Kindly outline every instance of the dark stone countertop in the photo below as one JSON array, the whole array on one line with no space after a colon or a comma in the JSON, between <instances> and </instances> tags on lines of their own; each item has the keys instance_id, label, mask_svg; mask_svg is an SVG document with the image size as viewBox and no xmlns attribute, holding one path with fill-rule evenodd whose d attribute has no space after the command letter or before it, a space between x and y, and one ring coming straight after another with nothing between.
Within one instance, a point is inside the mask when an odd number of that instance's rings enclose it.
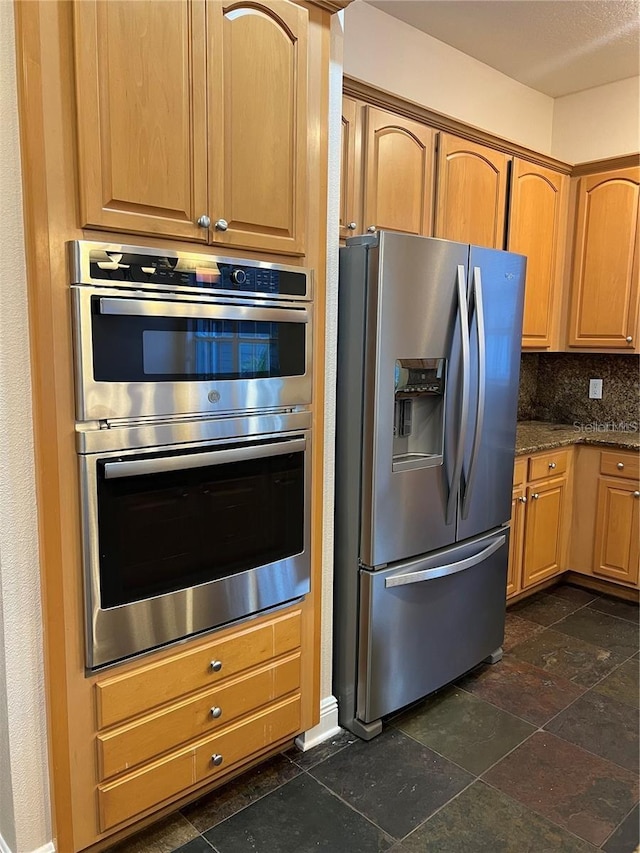
<instances>
[{"instance_id":1,"label":"dark stone countertop","mask_svg":"<svg viewBox=\"0 0 640 853\"><path fill-rule=\"evenodd\" d=\"M574 426L536 421L523 421L517 423L516 444L516 456L578 444L583 444L615 448L625 450L640 450L640 431L626 432L620 430L602 431L591 425Z\"/></svg>"}]
</instances>

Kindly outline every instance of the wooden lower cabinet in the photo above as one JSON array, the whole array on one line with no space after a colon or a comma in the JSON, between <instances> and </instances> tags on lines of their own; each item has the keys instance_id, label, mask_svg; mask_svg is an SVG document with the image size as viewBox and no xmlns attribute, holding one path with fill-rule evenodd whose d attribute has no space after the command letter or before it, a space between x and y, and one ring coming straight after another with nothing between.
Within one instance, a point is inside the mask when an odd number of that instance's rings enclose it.
<instances>
[{"instance_id":1,"label":"wooden lower cabinet","mask_svg":"<svg viewBox=\"0 0 640 853\"><path fill-rule=\"evenodd\" d=\"M563 449L552 453L546 452L516 459L514 469L514 486L513 490L509 563L506 594L508 598L535 586L539 583L565 571L567 540L568 536L571 460L572 449Z\"/></svg>"},{"instance_id":2,"label":"wooden lower cabinet","mask_svg":"<svg viewBox=\"0 0 640 853\"><path fill-rule=\"evenodd\" d=\"M301 730L301 611L297 609L249 624L231 633L123 673L99 680L95 686L97 731L96 738L98 819L100 832L111 831L139 816L226 774Z\"/></svg>"},{"instance_id":3,"label":"wooden lower cabinet","mask_svg":"<svg viewBox=\"0 0 640 853\"><path fill-rule=\"evenodd\" d=\"M637 482L600 477L598 482L597 503L597 523L595 537L593 572L596 575L630 584L637 584L639 579L640 493Z\"/></svg>"}]
</instances>

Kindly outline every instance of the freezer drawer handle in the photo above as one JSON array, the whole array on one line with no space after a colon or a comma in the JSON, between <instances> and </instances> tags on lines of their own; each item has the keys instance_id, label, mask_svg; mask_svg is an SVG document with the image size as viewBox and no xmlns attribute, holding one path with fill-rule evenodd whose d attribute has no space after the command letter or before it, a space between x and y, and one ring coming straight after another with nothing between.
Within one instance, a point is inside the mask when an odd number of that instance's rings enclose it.
<instances>
[{"instance_id":1,"label":"freezer drawer handle","mask_svg":"<svg viewBox=\"0 0 640 853\"><path fill-rule=\"evenodd\" d=\"M385 588L406 585L430 580L455 574L466 570L482 562L504 545L506 541L506 536L502 535L486 548L477 554L460 561L426 570L397 575L385 579Z\"/></svg>"}]
</instances>

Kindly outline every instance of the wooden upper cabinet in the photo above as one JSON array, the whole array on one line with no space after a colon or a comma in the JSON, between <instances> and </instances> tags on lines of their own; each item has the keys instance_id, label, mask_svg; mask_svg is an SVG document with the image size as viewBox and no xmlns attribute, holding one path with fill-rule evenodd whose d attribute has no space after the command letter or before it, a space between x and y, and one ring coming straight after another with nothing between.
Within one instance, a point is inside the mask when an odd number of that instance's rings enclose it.
<instances>
[{"instance_id":1,"label":"wooden upper cabinet","mask_svg":"<svg viewBox=\"0 0 640 853\"><path fill-rule=\"evenodd\" d=\"M207 4L208 62L208 104L211 242L237 247L294 254L304 254L307 152L307 47L308 11L287 0L272 0L267 4L256 2L219 2Z\"/></svg>"},{"instance_id":2,"label":"wooden upper cabinet","mask_svg":"<svg viewBox=\"0 0 640 853\"><path fill-rule=\"evenodd\" d=\"M207 241L207 233L196 221L207 210L207 161L204 30L204 7L202 3L113 0L106 2L85 1L73 4L74 18L81 225L194 240Z\"/></svg>"},{"instance_id":3,"label":"wooden upper cabinet","mask_svg":"<svg viewBox=\"0 0 640 853\"><path fill-rule=\"evenodd\" d=\"M549 348L552 344L555 308L561 290L563 265L562 261L567 223L566 203L569 177L517 158L513 161L509 223L508 250L527 255L527 263L522 348Z\"/></svg>"},{"instance_id":4,"label":"wooden upper cabinet","mask_svg":"<svg viewBox=\"0 0 640 853\"><path fill-rule=\"evenodd\" d=\"M342 103L341 142L341 180L339 228L340 238L344 239L355 234L360 233L364 230L361 218L362 214L361 183L361 121L362 105L354 99L344 96Z\"/></svg>"},{"instance_id":5,"label":"wooden upper cabinet","mask_svg":"<svg viewBox=\"0 0 640 853\"><path fill-rule=\"evenodd\" d=\"M435 236L476 245L502 249L504 242L508 155L448 134L441 133L439 147Z\"/></svg>"},{"instance_id":6,"label":"wooden upper cabinet","mask_svg":"<svg viewBox=\"0 0 640 853\"><path fill-rule=\"evenodd\" d=\"M638 347L638 220L640 177L640 168L636 167L582 177L578 184L578 199L569 332L569 346L576 347L632 350Z\"/></svg>"},{"instance_id":7,"label":"wooden upper cabinet","mask_svg":"<svg viewBox=\"0 0 640 853\"><path fill-rule=\"evenodd\" d=\"M372 107L366 107L366 132L364 210L364 225L367 230L385 229L427 236L432 234L433 189L435 132L422 124Z\"/></svg>"}]
</instances>

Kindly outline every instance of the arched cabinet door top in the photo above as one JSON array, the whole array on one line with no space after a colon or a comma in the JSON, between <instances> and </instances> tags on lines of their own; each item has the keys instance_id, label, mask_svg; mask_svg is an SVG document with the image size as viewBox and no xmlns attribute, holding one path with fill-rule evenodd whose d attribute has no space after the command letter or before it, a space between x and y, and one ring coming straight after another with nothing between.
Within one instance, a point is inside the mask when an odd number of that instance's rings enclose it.
<instances>
[{"instance_id":1,"label":"arched cabinet door top","mask_svg":"<svg viewBox=\"0 0 640 853\"><path fill-rule=\"evenodd\" d=\"M208 3L207 8L209 106L208 115L209 135L210 217L213 222L225 220L225 231L212 230L212 241L235 247L303 255L307 185L307 93L308 81L307 58L308 10L287 0L272 0L268 2Z\"/></svg>"},{"instance_id":2,"label":"arched cabinet door top","mask_svg":"<svg viewBox=\"0 0 640 853\"><path fill-rule=\"evenodd\" d=\"M463 148L458 150L446 153L446 159L450 162L457 159L468 158L472 158L481 164L485 164L491 168L497 175L500 171L500 167L495 161L485 154Z\"/></svg>"},{"instance_id":3,"label":"arched cabinet door top","mask_svg":"<svg viewBox=\"0 0 640 853\"><path fill-rule=\"evenodd\" d=\"M392 124L381 127L375 127L374 134L376 138L395 133L408 138L410 140L423 150L429 147L427 142L419 137L409 129L395 124Z\"/></svg>"}]
</instances>

